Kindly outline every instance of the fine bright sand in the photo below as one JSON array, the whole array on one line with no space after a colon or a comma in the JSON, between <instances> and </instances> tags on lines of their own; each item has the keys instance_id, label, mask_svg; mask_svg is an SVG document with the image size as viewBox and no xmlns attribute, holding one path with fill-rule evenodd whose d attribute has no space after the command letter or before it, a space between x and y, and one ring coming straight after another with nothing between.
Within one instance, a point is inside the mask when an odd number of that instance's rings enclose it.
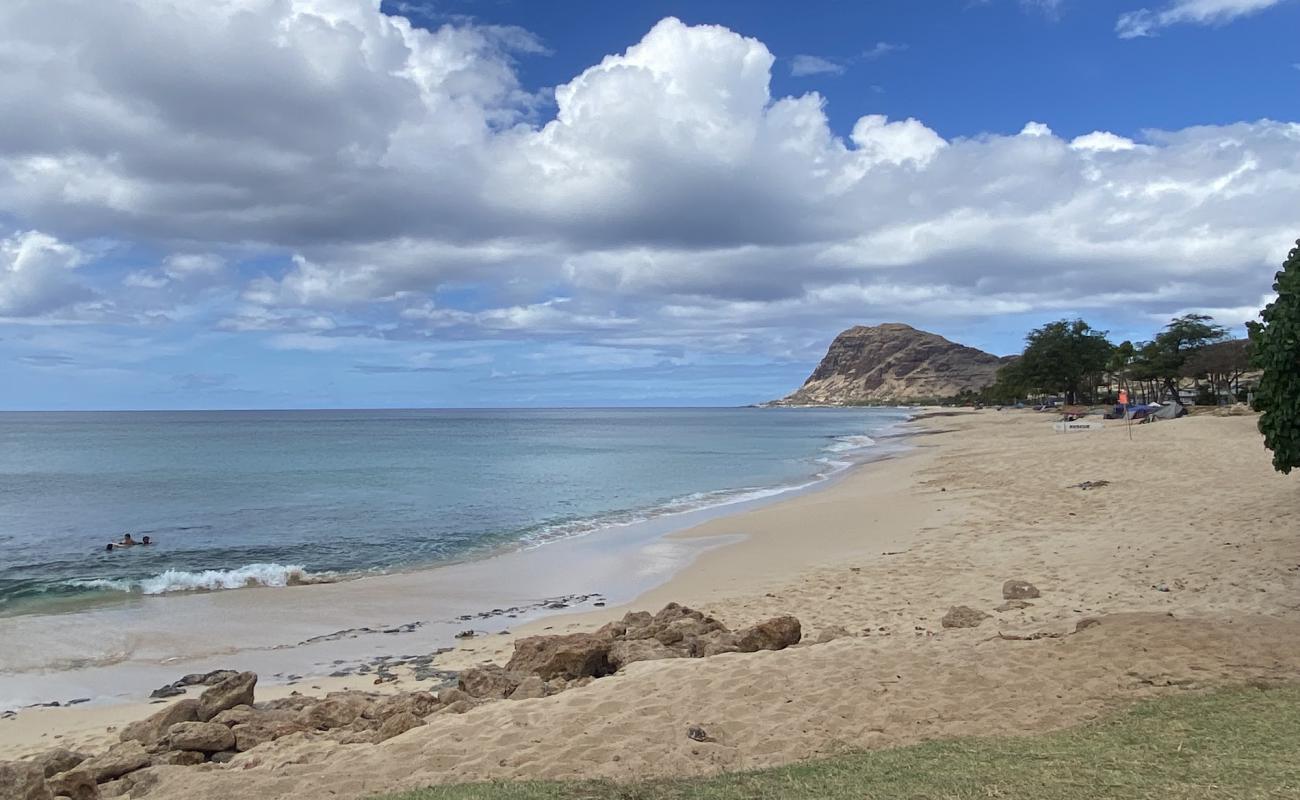
<instances>
[{"instance_id":1,"label":"fine bright sand","mask_svg":"<svg viewBox=\"0 0 1300 800\"><path fill-rule=\"evenodd\" d=\"M639 663L586 687L543 699L487 703L462 715L434 715L427 725L378 745L341 745L296 734L240 755L228 766L160 767L150 798L357 796L436 783L527 778L644 779L769 766L852 750L887 747L952 736L1032 734L1089 720L1138 698L1232 684L1275 684L1300 678L1300 479L1273 474L1252 417L1199 417L1085 433L1054 435L1049 417L1032 412L981 412L928 419L912 453L856 470L829 488L687 530L681 537L745 536L744 541L707 552L668 583L631 604L650 611L674 600L712 614L734 628L785 612L802 619L806 643L785 651ZM52 746L47 715L0 722L7 747L26 751ZM452 669L508 658L511 636L469 642L437 663ZM548 618L514 635L590 629L627 609L605 609L600 613ZM1029 608L998 612L1007 579L1029 580L1043 592ZM992 614L978 628L945 630L939 620L955 604ZM75 708L60 718L64 730L88 731L105 718L76 717ZM820 631L843 626L852 636L814 645ZM713 741L694 742L685 735L688 725L703 726ZM1079 619L1098 617L1102 623L1073 634ZM1110 485L1084 490L1071 485L1099 479Z\"/></svg>"}]
</instances>

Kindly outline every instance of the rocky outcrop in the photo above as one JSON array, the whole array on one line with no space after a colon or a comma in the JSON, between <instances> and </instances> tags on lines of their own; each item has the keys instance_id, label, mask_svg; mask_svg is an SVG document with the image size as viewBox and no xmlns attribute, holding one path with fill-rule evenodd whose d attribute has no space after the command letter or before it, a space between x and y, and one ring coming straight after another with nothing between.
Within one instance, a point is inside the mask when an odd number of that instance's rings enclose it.
<instances>
[{"instance_id":1,"label":"rocky outcrop","mask_svg":"<svg viewBox=\"0 0 1300 800\"><path fill-rule=\"evenodd\" d=\"M76 800L145 795L169 768L203 765L208 769L231 762L231 768L255 766L276 740L326 740L343 745L377 745L426 724L433 715L466 713L488 702L535 700L582 686L636 662L672 658L699 658L715 654L783 649L800 642L803 633L799 619L783 615L737 631L700 612L671 602L656 614L633 612L593 633L527 637L516 642L514 655L506 666L486 664L461 672L457 686L444 688L436 695L424 690L392 694L347 690L316 697L294 695L255 703L256 673L208 673L187 677L185 685L202 685L202 680L215 681L200 697L181 699L120 731L120 741L105 752L90 757L67 750L51 750L25 762L0 762L0 800L51 800L56 795Z\"/></svg>"},{"instance_id":2,"label":"rocky outcrop","mask_svg":"<svg viewBox=\"0 0 1300 800\"><path fill-rule=\"evenodd\" d=\"M976 628L992 615L966 606L956 606L949 609L941 621L942 628Z\"/></svg>"},{"instance_id":3,"label":"rocky outcrop","mask_svg":"<svg viewBox=\"0 0 1300 800\"><path fill-rule=\"evenodd\" d=\"M32 762L22 761L0 761L0 800L52 800L53 795L47 785L41 766Z\"/></svg>"},{"instance_id":4,"label":"rocky outcrop","mask_svg":"<svg viewBox=\"0 0 1300 800\"><path fill-rule=\"evenodd\" d=\"M198 721L207 722L220 713L240 705L249 705L253 704L254 690L257 680L257 674L250 672L243 672L230 675L204 691L200 697L197 712Z\"/></svg>"},{"instance_id":5,"label":"rocky outcrop","mask_svg":"<svg viewBox=\"0 0 1300 800\"><path fill-rule=\"evenodd\" d=\"M210 722L183 722L173 725L169 730L167 736L169 745L176 750L194 751L206 753L213 753L235 748L236 742L235 736L231 729L222 724Z\"/></svg>"},{"instance_id":6,"label":"rocky outcrop","mask_svg":"<svg viewBox=\"0 0 1300 800\"><path fill-rule=\"evenodd\" d=\"M1040 597L1040 592L1038 588L1031 583L1021 580L1007 580L1002 587L1002 595L1005 600L1026 600Z\"/></svg>"},{"instance_id":7,"label":"rocky outcrop","mask_svg":"<svg viewBox=\"0 0 1300 800\"><path fill-rule=\"evenodd\" d=\"M127 725L119 735L120 741L137 741L147 748L152 747L164 738L171 727L177 723L198 721L199 699L184 699L171 704L147 718Z\"/></svg>"},{"instance_id":8,"label":"rocky outcrop","mask_svg":"<svg viewBox=\"0 0 1300 800\"><path fill-rule=\"evenodd\" d=\"M842 405L887 404L931 401L953 396L965 390L977 391L993 383L998 369L1012 360L954 343L940 336L897 323L888 323L872 327L858 326L845 331L835 338L823 359L801 388L776 403L780 405Z\"/></svg>"}]
</instances>

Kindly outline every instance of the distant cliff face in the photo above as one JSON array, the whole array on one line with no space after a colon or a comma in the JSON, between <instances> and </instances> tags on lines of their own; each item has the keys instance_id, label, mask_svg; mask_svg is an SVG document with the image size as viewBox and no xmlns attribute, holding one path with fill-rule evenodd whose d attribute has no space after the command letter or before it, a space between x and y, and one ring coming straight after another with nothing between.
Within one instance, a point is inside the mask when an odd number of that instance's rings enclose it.
<instances>
[{"instance_id":1,"label":"distant cliff face","mask_svg":"<svg viewBox=\"0 0 1300 800\"><path fill-rule=\"evenodd\" d=\"M1009 361L976 349L956 344L940 336L896 322L872 327L858 326L845 331L836 337L822 361L800 389L777 403L795 405L833 405L913 402L953 396L963 390L978 390L994 383L998 368Z\"/></svg>"}]
</instances>

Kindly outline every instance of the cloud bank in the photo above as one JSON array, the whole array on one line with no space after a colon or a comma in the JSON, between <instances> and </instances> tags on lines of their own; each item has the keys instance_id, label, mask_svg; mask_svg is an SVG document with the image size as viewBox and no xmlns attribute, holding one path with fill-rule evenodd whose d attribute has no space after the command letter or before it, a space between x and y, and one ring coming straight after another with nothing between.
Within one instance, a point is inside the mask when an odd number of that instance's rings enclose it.
<instances>
[{"instance_id":1,"label":"cloud bank","mask_svg":"<svg viewBox=\"0 0 1300 800\"><path fill-rule=\"evenodd\" d=\"M0 244L0 318L47 324L94 321L157 325L202 308L214 332L266 337L267 346L325 351L353 342L551 340L677 357L690 352L802 357L843 323L884 318L916 321L1094 309L1156 317L1191 308L1241 309L1257 302L1294 229L1300 198L1300 124L1265 120L1146 133L1135 140L1102 130L1068 140L1033 121L1018 134L946 139L918 119L889 119L865 109L846 137L832 132L821 95L772 96L773 55L763 43L718 26L688 26L672 17L545 95L527 91L517 61L543 49L525 30L462 23L429 30L380 12L377 0L101 0L16 0L0 7L0 115L26 123L0 127L0 215L17 223ZM1147 32L1170 23L1219 21L1269 5L1265 0L1183 0L1149 16ZM155 261L110 271L96 254L126 246L160 254ZM795 59L796 75L835 72Z\"/></svg>"}]
</instances>

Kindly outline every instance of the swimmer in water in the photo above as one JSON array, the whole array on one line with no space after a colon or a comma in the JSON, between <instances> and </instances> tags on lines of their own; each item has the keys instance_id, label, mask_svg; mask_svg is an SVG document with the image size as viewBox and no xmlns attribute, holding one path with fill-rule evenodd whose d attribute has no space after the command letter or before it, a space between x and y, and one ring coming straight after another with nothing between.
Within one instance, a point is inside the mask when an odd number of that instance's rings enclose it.
<instances>
[{"instance_id":1,"label":"swimmer in water","mask_svg":"<svg viewBox=\"0 0 1300 800\"><path fill-rule=\"evenodd\" d=\"M121 547L129 547L138 544L133 538L130 533L125 533L121 541L115 543L116 546Z\"/></svg>"},{"instance_id":2,"label":"swimmer in water","mask_svg":"<svg viewBox=\"0 0 1300 800\"><path fill-rule=\"evenodd\" d=\"M152 544L150 537L146 535L142 537L140 544L146 546Z\"/></svg>"}]
</instances>

